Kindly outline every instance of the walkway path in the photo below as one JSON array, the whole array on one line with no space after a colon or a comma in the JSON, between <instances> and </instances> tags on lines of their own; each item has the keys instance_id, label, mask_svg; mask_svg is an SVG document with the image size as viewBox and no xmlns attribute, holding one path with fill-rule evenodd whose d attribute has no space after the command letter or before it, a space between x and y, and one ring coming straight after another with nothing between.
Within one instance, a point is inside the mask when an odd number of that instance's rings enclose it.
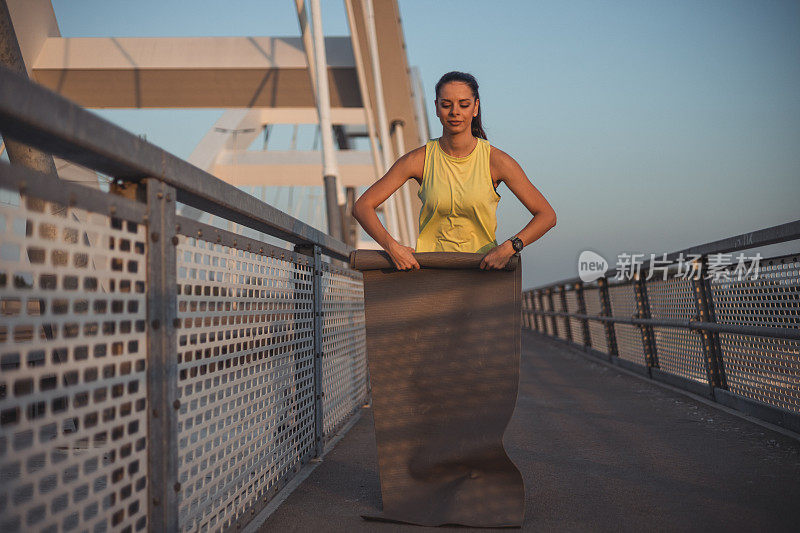
<instances>
[{"instance_id":1,"label":"walkway path","mask_svg":"<svg viewBox=\"0 0 800 533\"><path fill-rule=\"evenodd\" d=\"M505 435L506 450L525 476L527 505L524 531L797 531L800 523L800 441L584 356L578 350L535 333L523 332L522 374L516 411ZM437 531L466 528L432 528L364 521L358 514L380 508L380 489L371 409L363 409L361 417L311 474L265 522L260 531Z\"/></svg>"}]
</instances>

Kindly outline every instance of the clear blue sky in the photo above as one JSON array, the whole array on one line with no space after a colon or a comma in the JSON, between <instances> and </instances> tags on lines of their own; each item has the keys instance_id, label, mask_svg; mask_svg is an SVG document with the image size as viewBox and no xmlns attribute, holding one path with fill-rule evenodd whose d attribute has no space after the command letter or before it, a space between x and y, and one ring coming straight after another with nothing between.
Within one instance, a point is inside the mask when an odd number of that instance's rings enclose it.
<instances>
[{"instance_id":1,"label":"clear blue sky","mask_svg":"<svg viewBox=\"0 0 800 533\"><path fill-rule=\"evenodd\" d=\"M599 252L613 265L619 252L660 253L800 219L800 3L787 1L685 0L576 1L572 0L499 2L399 0L410 64L419 66L429 101L439 75L453 69L471 71L480 81L484 118L490 141L516 158L558 213L558 226L524 251L524 288L577 275L576 262L582 249ZM169 0L127 2L52 0L63 36L166 36L299 35L293 0ZM137 110L105 111L101 114L184 158L220 114L219 110ZM501 187L498 238L502 240L523 227L529 214L505 187ZM342 1L324 0L324 28L327 35L349 34ZM433 137L441 132L437 119L431 115Z\"/></svg>"}]
</instances>

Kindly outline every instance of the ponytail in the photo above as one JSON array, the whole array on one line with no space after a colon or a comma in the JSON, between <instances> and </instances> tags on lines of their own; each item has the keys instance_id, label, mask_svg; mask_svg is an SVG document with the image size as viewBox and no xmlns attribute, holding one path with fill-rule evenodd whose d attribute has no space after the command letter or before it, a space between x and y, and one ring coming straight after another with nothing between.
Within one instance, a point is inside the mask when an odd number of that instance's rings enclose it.
<instances>
[{"instance_id":1,"label":"ponytail","mask_svg":"<svg viewBox=\"0 0 800 533\"><path fill-rule=\"evenodd\" d=\"M470 88L475 99L480 100L478 83L474 76L468 73L457 71L452 71L443 75L437 83L435 87L436 98L438 98L441 87L447 83L456 81L467 84ZM482 125L481 112L483 106L481 102L479 105L477 115L472 118L471 125L471 131L473 136L486 140L487 137Z\"/></svg>"}]
</instances>

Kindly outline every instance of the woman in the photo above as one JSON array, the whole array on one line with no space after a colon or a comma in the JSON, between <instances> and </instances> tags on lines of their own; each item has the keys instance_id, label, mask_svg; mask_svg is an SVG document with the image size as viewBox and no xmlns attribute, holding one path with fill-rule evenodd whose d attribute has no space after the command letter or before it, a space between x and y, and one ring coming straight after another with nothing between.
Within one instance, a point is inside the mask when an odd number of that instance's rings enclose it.
<instances>
[{"instance_id":1,"label":"woman","mask_svg":"<svg viewBox=\"0 0 800 533\"><path fill-rule=\"evenodd\" d=\"M476 79L470 74L454 71L446 74L436 83L434 105L443 129L441 137L430 141L399 158L385 175L368 189L354 205L353 215L365 230L390 256L398 270L420 269L412 252L447 251L487 253L480 264L481 269L502 269L514 254L539 238L556 224L556 215L549 203L531 183L518 163L509 155L488 143L481 122L480 98ZM423 203L420 213L420 231L415 249L399 243L385 230L374 210L409 179L415 179L420 185L419 196ZM498 245L495 237L497 204L500 196L495 189L504 182L533 215L531 221L513 237Z\"/></svg>"}]
</instances>

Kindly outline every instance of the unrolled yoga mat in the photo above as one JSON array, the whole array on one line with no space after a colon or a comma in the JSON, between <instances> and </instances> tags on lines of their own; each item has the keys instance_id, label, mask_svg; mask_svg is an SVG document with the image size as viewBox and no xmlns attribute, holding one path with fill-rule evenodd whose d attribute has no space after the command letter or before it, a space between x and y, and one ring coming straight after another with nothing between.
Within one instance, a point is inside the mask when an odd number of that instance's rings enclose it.
<instances>
[{"instance_id":1,"label":"unrolled yoga mat","mask_svg":"<svg viewBox=\"0 0 800 533\"><path fill-rule=\"evenodd\" d=\"M519 376L521 329L521 269L516 255L504 270L480 270L481 253L414 253L422 269L415 271L397 271L384 251L356 250L350 256L351 267L363 271L368 363L370 374L383 511L362 518L434 526L449 524L482 527L521 527L524 516L524 486L521 474L504 450L502 439L516 403Z\"/></svg>"}]
</instances>

